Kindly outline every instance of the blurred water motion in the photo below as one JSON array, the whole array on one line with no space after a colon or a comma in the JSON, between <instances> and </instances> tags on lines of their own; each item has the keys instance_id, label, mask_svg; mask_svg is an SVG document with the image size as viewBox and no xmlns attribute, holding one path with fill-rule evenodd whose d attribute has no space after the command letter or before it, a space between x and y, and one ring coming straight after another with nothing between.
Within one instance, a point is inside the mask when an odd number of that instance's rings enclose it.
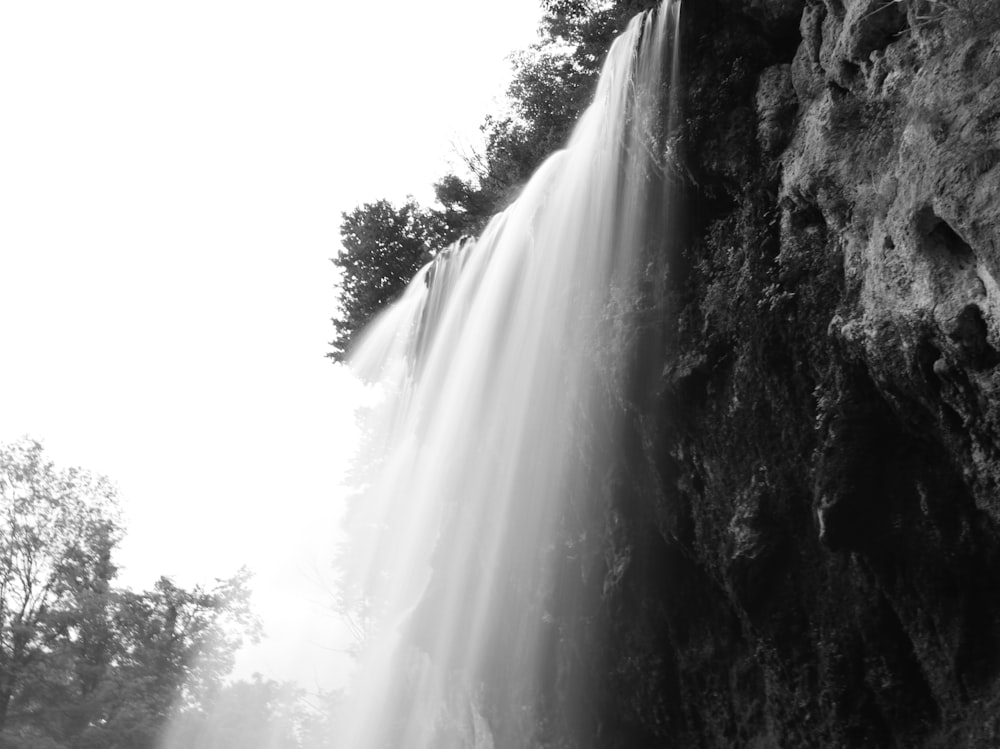
<instances>
[{"instance_id":1,"label":"blurred water motion","mask_svg":"<svg viewBox=\"0 0 1000 749\"><path fill-rule=\"evenodd\" d=\"M384 397L363 426L368 440L358 468L361 490L351 510L352 552L344 586L350 606L364 631L363 655L334 743L353 749L381 747L481 747L543 745L559 735L585 732L586 687L568 682L557 653L565 646L559 618L586 616L586 586L566 585L553 560L571 554L581 532L571 518L594 510L593 480L618 427L638 337L632 334L641 285L664 269L649 267L670 231L671 97L679 3L668 0L659 10L635 18L609 52L593 102L579 122L566 149L552 156L525 186L517 201L491 222L478 240L459 243L422 270L400 300L367 331L350 361L357 374L380 387Z\"/></svg>"}]
</instances>

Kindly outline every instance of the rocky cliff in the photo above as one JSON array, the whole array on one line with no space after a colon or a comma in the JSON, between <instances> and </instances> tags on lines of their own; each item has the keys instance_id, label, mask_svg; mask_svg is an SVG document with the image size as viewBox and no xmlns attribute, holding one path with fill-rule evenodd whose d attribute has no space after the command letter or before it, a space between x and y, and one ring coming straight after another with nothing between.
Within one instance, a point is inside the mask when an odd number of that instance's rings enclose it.
<instances>
[{"instance_id":1,"label":"rocky cliff","mask_svg":"<svg viewBox=\"0 0 1000 749\"><path fill-rule=\"evenodd\" d=\"M991 0L688 0L683 11L685 161L678 171L685 194L683 239L660 247L663 268L651 282L660 315L642 323L643 344L625 402L631 429L613 464L599 468L607 502L593 504L589 541L561 563L566 586L592 590L603 601L597 615L559 618L557 678L590 696L586 735L599 747L991 747L1000 745L1000 182L1000 8Z\"/></svg>"}]
</instances>

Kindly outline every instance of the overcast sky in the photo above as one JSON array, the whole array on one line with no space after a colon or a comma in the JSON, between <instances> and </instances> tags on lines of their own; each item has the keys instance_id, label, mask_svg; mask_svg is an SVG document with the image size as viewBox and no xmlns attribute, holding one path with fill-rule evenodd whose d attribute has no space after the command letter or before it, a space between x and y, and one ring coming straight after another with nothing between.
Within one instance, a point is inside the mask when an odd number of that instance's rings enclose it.
<instances>
[{"instance_id":1,"label":"overcast sky","mask_svg":"<svg viewBox=\"0 0 1000 749\"><path fill-rule=\"evenodd\" d=\"M255 600L273 640L244 659L241 670L328 683L330 666L311 651L292 656L282 642L337 642L336 623L319 615L328 604L319 581L328 575L341 499L339 482L352 448L358 384L323 358L332 335L334 267L340 213L368 199L430 196L430 186L447 168L454 145L474 141L478 124L504 89L507 54L535 39L538 0L384 0L376 4L335 0L34 0L0 5L0 441L27 434L43 440L55 460L107 474L119 484L129 534L119 555L124 583L143 588L164 574L187 586L229 576L245 563L257 573ZM290 635L307 619L314 629Z\"/></svg>"}]
</instances>

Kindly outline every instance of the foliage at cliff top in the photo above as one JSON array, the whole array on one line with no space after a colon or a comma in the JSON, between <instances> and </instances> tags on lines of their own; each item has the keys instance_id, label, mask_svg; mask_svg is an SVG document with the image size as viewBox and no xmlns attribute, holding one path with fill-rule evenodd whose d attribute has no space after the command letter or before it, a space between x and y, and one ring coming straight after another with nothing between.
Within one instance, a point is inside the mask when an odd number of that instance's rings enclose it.
<instances>
[{"instance_id":1,"label":"foliage at cliff top","mask_svg":"<svg viewBox=\"0 0 1000 749\"><path fill-rule=\"evenodd\" d=\"M344 215L341 226L342 250L333 260L340 273L340 302L334 321L336 334L329 357L342 362L355 335L383 308L397 298L417 270L440 250L462 236L479 234L491 217L511 203L523 185L544 159L565 143L574 124L590 100L607 48L629 18L654 3L642 0L542 0L543 15L537 44L510 56L514 74L507 90L507 110L486 116L481 126L484 148L463 157L468 175L446 174L434 186L438 207L424 209L412 200L398 208L383 200L361 206Z\"/></svg>"},{"instance_id":2,"label":"foliage at cliff top","mask_svg":"<svg viewBox=\"0 0 1000 749\"><path fill-rule=\"evenodd\" d=\"M352 212L343 214L341 228L342 251L334 261L341 271L339 310L335 321L337 333L330 356L339 362L344 359L352 336L369 323L376 314L399 295L418 269L430 259L435 251L444 244L448 229L439 213L421 209L412 199L398 209L386 200L356 207Z\"/></svg>"}]
</instances>

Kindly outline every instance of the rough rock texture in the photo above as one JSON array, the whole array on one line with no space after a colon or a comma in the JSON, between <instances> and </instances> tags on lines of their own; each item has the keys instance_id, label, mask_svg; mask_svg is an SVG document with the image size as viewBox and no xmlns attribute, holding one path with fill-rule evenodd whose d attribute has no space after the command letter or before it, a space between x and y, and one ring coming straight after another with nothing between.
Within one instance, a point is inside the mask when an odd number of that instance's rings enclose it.
<instances>
[{"instance_id":1,"label":"rough rock texture","mask_svg":"<svg viewBox=\"0 0 1000 749\"><path fill-rule=\"evenodd\" d=\"M563 611L562 669L567 684L592 683L591 745L603 747L992 747L1000 745L1000 163L1000 13L991 0L702 0L684 3L687 223L684 241L662 248L669 261L667 314L649 330L629 403L632 430L616 464L600 469L609 504L594 503L591 548L564 565L567 585L595 590L603 602L599 616L575 620Z\"/></svg>"}]
</instances>

